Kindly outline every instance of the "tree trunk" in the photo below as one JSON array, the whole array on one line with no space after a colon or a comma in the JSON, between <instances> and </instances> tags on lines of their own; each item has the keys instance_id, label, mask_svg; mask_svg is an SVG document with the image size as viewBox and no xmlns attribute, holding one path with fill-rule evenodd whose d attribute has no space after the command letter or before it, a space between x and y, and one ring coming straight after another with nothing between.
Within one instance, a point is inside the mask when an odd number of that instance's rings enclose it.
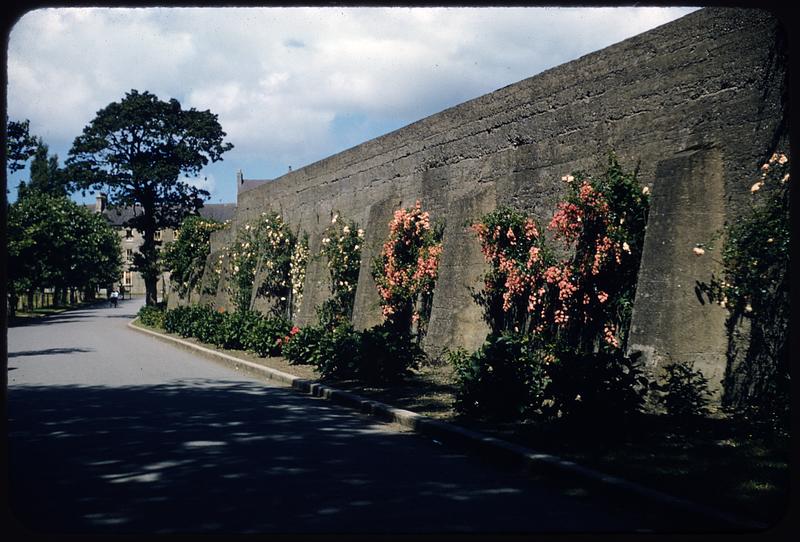
<instances>
[{"instance_id":1,"label":"tree trunk","mask_svg":"<svg viewBox=\"0 0 800 542\"><path fill-rule=\"evenodd\" d=\"M158 292L157 285L158 277L150 276L144 277L146 293L146 305L153 305L157 304L157 296Z\"/></svg>"}]
</instances>

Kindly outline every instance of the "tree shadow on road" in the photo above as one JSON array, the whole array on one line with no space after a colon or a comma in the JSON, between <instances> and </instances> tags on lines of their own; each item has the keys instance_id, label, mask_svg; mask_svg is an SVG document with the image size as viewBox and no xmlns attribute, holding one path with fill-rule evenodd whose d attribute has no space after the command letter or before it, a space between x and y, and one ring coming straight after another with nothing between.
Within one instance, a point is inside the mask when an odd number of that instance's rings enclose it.
<instances>
[{"instance_id":1,"label":"tree shadow on road","mask_svg":"<svg viewBox=\"0 0 800 542\"><path fill-rule=\"evenodd\" d=\"M96 386L17 386L9 389L8 399L12 512L22 524L41 532L259 532L282 533L313 532L484 532L625 531L653 525L643 516L614 516L595 494L576 499L566 494L581 494L576 488L548 488L511 471L504 471L412 433L387 430L387 426L320 400L300 396L288 389L267 387L253 382L186 380L155 386L108 387ZM671 529L677 524L671 520L661 524Z\"/></svg>"},{"instance_id":2,"label":"tree shadow on road","mask_svg":"<svg viewBox=\"0 0 800 542\"><path fill-rule=\"evenodd\" d=\"M91 349L88 349L76 347L70 347L68 348L53 348L38 350L32 350L12 352L8 352L8 358L27 356L35 356L54 355L91 352L95 350Z\"/></svg>"}]
</instances>

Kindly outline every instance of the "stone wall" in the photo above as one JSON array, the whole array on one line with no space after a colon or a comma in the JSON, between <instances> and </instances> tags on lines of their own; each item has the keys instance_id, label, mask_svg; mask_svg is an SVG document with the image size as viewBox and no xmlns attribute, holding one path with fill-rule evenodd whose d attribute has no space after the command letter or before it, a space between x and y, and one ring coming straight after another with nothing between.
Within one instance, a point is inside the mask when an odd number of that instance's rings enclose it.
<instances>
[{"instance_id":1,"label":"stone wall","mask_svg":"<svg viewBox=\"0 0 800 542\"><path fill-rule=\"evenodd\" d=\"M704 241L744 204L756 167L769 155L786 129L785 65L778 21L761 10L704 9L671 23L439 113L288 174L241 194L232 228L214 235L212 249L218 251L239 225L268 209L280 211L293 227L308 231L312 254L319 250L321 234L335 211L358 222L367 232L354 310L354 325L363 328L381 321L377 293L368 266L379 249L393 211L420 200L433 219L445 222L443 255L426 344L429 351L458 346L474 349L483 342L487 329L468 289L480 287L484 265L476 238L464 232L464 223L505 203L547 220L564 189L560 176L578 169L594 172L613 149L626 169L639 168L640 181L651 187L653 199L632 326L631 343L655 367L668 360L696 360L717 385L724 369L725 333L722 310L700 304L692 289L696 281L710 277L709 258L701 262L691 253L695 243ZM328 296L324 262L314 261L309 268L298 324L314 321L314 308ZM213 302L228 304L222 287Z\"/></svg>"}]
</instances>

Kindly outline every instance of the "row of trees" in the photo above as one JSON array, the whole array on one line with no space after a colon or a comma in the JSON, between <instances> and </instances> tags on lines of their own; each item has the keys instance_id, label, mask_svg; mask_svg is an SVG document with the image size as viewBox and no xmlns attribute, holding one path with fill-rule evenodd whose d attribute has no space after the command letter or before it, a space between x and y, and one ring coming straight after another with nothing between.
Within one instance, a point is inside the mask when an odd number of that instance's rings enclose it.
<instances>
[{"instance_id":1,"label":"row of trees","mask_svg":"<svg viewBox=\"0 0 800 542\"><path fill-rule=\"evenodd\" d=\"M29 181L19 183L18 199L7 208L8 285L10 312L14 314L20 297L26 296L28 308L32 306L35 292L52 287L54 304L75 303L76 292L81 292L84 298L91 298L99 287L106 286L119 279L122 265L117 236L105 218L70 200L65 171L59 167L57 155L50 155L48 146L39 138L31 136L27 119L23 122L10 121L7 127L7 171L19 171L32 156Z\"/></svg>"},{"instance_id":2,"label":"row of trees","mask_svg":"<svg viewBox=\"0 0 800 542\"><path fill-rule=\"evenodd\" d=\"M102 218L69 201L67 196L78 191L99 190L107 192L112 205L125 206L140 205L143 210L123 225L141 231L143 243L133 260L133 269L142 274L146 288L146 304L155 304L160 267L155 235L157 229L178 227L186 215L196 214L210 194L183 181L184 176L197 176L204 166L221 158L233 145L223 141L225 136L215 114L208 111L184 110L178 100L161 101L152 93L132 90L120 101L112 103L100 110L74 141L63 169L58 166L58 156L49 156L49 150L42 140L29 134L29 121L7 121L6 169L11 172L23 169L32 156L30 183L20 183L17 202L9 207L9 247L11 296L45 286L89 289L119 279L120 271L118 240Z\"/></svg>"}]
</instances>

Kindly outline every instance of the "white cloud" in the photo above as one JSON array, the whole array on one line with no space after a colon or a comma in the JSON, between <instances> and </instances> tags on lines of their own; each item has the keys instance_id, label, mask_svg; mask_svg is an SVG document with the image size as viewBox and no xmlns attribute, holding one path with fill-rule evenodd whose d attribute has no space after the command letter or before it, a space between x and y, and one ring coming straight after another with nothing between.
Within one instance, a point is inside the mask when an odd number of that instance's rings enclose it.
<instances>
[{"instance_id":1,"label":"white cloud","mask_svg":"<svg viewBox=\"0 0 800 542\"><path fill-rule=\"evenodd\" d=\"M31 130L56 148L66 149L100 108L120 99L133 88L152 91L162 99L177 98L184 105L215 112L235 149L224 157L231 170L237 169L237 160L253 163L258 159L284 171L287 163L296 168L379 134L366 131L359 140L357 129L373 130L383 126L397 127L511 83L666 22L690 11L686 8L564 9L514 8L179 8L131 9L61 8L30 11L11 30L8 53L8 112L12 119L31 119ZM337 119L355 119L346 134L338 132Z\"/></svg>"},{"instance_id":2,"label":"white cloud","mask_svg":"<svg viewBox=\"0 0 800 542\"><path fill-rule=\"evenodd\" d=\"M182 177L180 181L197 188L207 190L210 194L210 199L213 200L217 195L217 183L213 174L202 174L197 177Z\"/></svg>"}]
</instances>

